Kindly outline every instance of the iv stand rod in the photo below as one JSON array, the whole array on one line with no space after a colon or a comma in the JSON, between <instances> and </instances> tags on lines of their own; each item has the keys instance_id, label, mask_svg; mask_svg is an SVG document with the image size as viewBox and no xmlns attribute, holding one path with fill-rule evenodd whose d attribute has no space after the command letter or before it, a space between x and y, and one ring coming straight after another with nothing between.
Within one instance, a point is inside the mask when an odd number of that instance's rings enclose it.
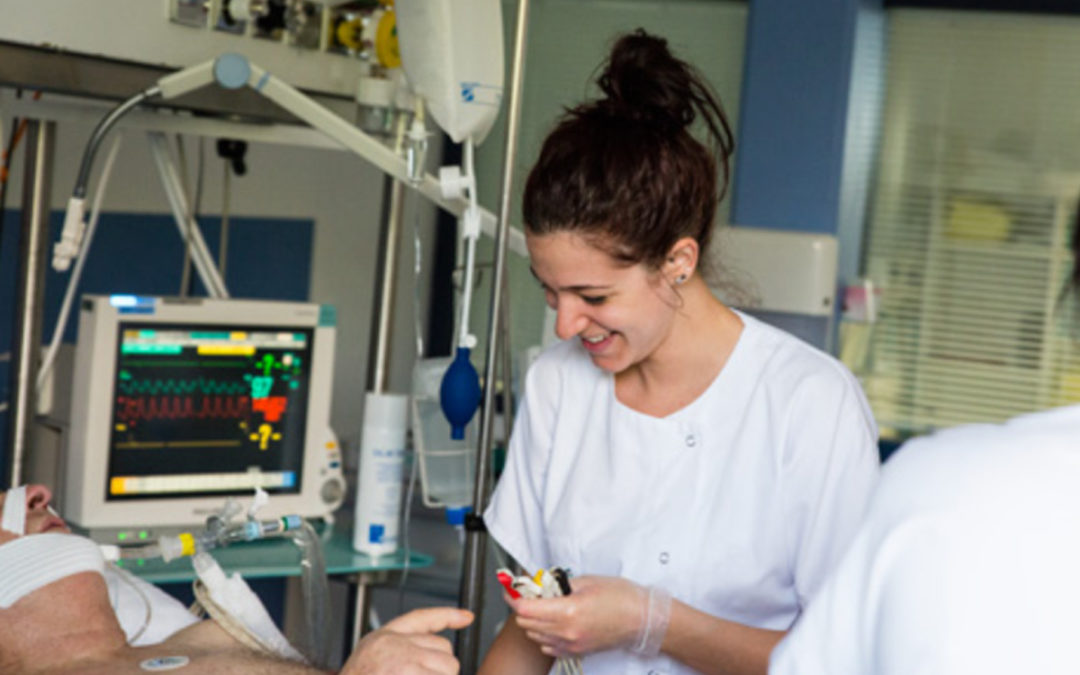
<instances>
[{"instance_id":1,"label":"iv stand rod","mask_svg":"<svg viewBox=\"0 0 1080 675\"><path fill-rule=\"evenodd\" d=\"M508 349L509 345L499 345L501 311L509 232L509 216L521 110L521 94L524 66L529 0L518 0L509 100L499 215L494 238L495 257L491 296L484 380L480 440L476 462L473 514L481 515L486 505L489 460L492 447L493 420L496 373L499 348ZM479 618L483 600L486 549L487 541L486 532L475 528L468 528L466 536L463 573L460 595L461 606L470 610ZM480 627L476 621L458 634L457 651L462 673L471 674L477 671Z\"/></svg>"},{"instance_id":2,"label":"iv stand rod","mask_svg":"<svg viewBox=\"0 0 1080 675\"><path fill-rule=\"evenodd\" d=\"M56 123L31 120L28 127L22 206L22 227L20 237L19 271L16 296L17 310L11 369L12 379L9 414L9 486L13 488L22 484L25 472L24 463L29 448L37 400L36 371L39 362L41 326L43 310L52 168L56 133Z\"/></svg>"}]
</instances>

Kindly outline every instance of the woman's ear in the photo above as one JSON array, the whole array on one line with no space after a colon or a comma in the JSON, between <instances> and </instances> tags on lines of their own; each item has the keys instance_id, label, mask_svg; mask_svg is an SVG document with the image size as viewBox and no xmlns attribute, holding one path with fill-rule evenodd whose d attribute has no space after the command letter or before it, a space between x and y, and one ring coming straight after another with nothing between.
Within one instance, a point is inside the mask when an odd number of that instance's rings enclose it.
<instances>
[{"instance_id":1,"label":"woman's ear","mask_svg":"<svg viewBox=\"0 0 1080 675\"><path fill-rule=\"evenodd\" d=\"M696 270L699 259L700 249L698 242L691 237L685 237L680 239L672 246L667 255L662 270L664 278L671 284L677 286L683 284L693 276Z\"/></svg>"}]
</instances>

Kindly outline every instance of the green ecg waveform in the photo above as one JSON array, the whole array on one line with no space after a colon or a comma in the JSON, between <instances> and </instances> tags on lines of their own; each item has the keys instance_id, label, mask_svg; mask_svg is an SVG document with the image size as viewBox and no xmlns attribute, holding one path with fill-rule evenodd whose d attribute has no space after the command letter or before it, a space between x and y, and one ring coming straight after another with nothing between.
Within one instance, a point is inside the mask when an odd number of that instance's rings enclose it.
<instances>
[{"instance_id":1,"label":"green ecg waveform","mask_svg":"<svg viewBox=\"0 0 1080 675\"><path fill-rule=\"evenodd\" d=\"M199 393L206 395L235 395L248 393L248 385L244 382L227 381L222 382L200 378L195 379L181 380L169 378L165 379L143 380L136 381L124 380L117 382L118 391L125 395L179 395Z\"/></svg>"}]
</instances>

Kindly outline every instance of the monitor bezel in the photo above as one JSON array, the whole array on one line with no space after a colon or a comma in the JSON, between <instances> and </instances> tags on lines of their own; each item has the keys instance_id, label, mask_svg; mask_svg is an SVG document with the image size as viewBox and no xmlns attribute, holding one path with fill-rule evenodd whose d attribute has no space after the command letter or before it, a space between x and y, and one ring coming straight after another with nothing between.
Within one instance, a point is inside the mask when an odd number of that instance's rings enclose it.
<instances>
[{"instance_id":1,"label":"monitor bezel","mask_svg":"<svg viewBox=\"0 0 1080 675\"><path fill-rule=\"evenodd\" d=\"M90 530L140 527L157 528L199 524L223 507L227 495L161 497L154 494L143 499L108 500L104 489L107 479L120 324L125 322L232 326L239 325L286 329L290 327L311 330L312 336L307 421L304 436L305 450L298 493L275 493L260 513L260 518L296 514L307 517L325 517L339 504L325 502L321 492L327 477L324 448L335 443L329 424L333 372L335 329L324 306L313 303L279 301L194 298L142 298L143 305L123 308L110 296L84 296L81 306L72 388L70 425L65 435L63 483L58 489L60 512L76 528Z\"/></svg>"}]
</instances>

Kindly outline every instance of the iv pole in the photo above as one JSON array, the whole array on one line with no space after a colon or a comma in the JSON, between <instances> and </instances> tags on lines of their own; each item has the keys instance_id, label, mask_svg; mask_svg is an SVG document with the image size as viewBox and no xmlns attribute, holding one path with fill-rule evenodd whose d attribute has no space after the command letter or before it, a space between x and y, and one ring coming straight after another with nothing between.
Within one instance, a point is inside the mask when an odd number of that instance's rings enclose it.
<instances>
[{"instance_id":1,"label":"iv pole","mask_svg":"<svg viewBox=\"0 0 1080 675\"><path fill-rule=\"evenodd\" d=\"M503 308L504 283L514 162L516 157L521 107L521 92L524 66L529 0L518 0L508 111L506 141L498 221L494 241L495 255L485 363L480 442L477 456L474 488L473 517L467 522L463 572L459 603L479 618L483 600L486 549L487 545L486 531L478 517L486 508L489 461L492 448L492 440L495 387L499 348L508 349L510 345L499 345L500 313ZM480 627L475 622L458 633L457 655L461 665L461 672L470 675L477 671ZM503 375L509 378L509 371Z\"/></svg>"}]
</instances>

